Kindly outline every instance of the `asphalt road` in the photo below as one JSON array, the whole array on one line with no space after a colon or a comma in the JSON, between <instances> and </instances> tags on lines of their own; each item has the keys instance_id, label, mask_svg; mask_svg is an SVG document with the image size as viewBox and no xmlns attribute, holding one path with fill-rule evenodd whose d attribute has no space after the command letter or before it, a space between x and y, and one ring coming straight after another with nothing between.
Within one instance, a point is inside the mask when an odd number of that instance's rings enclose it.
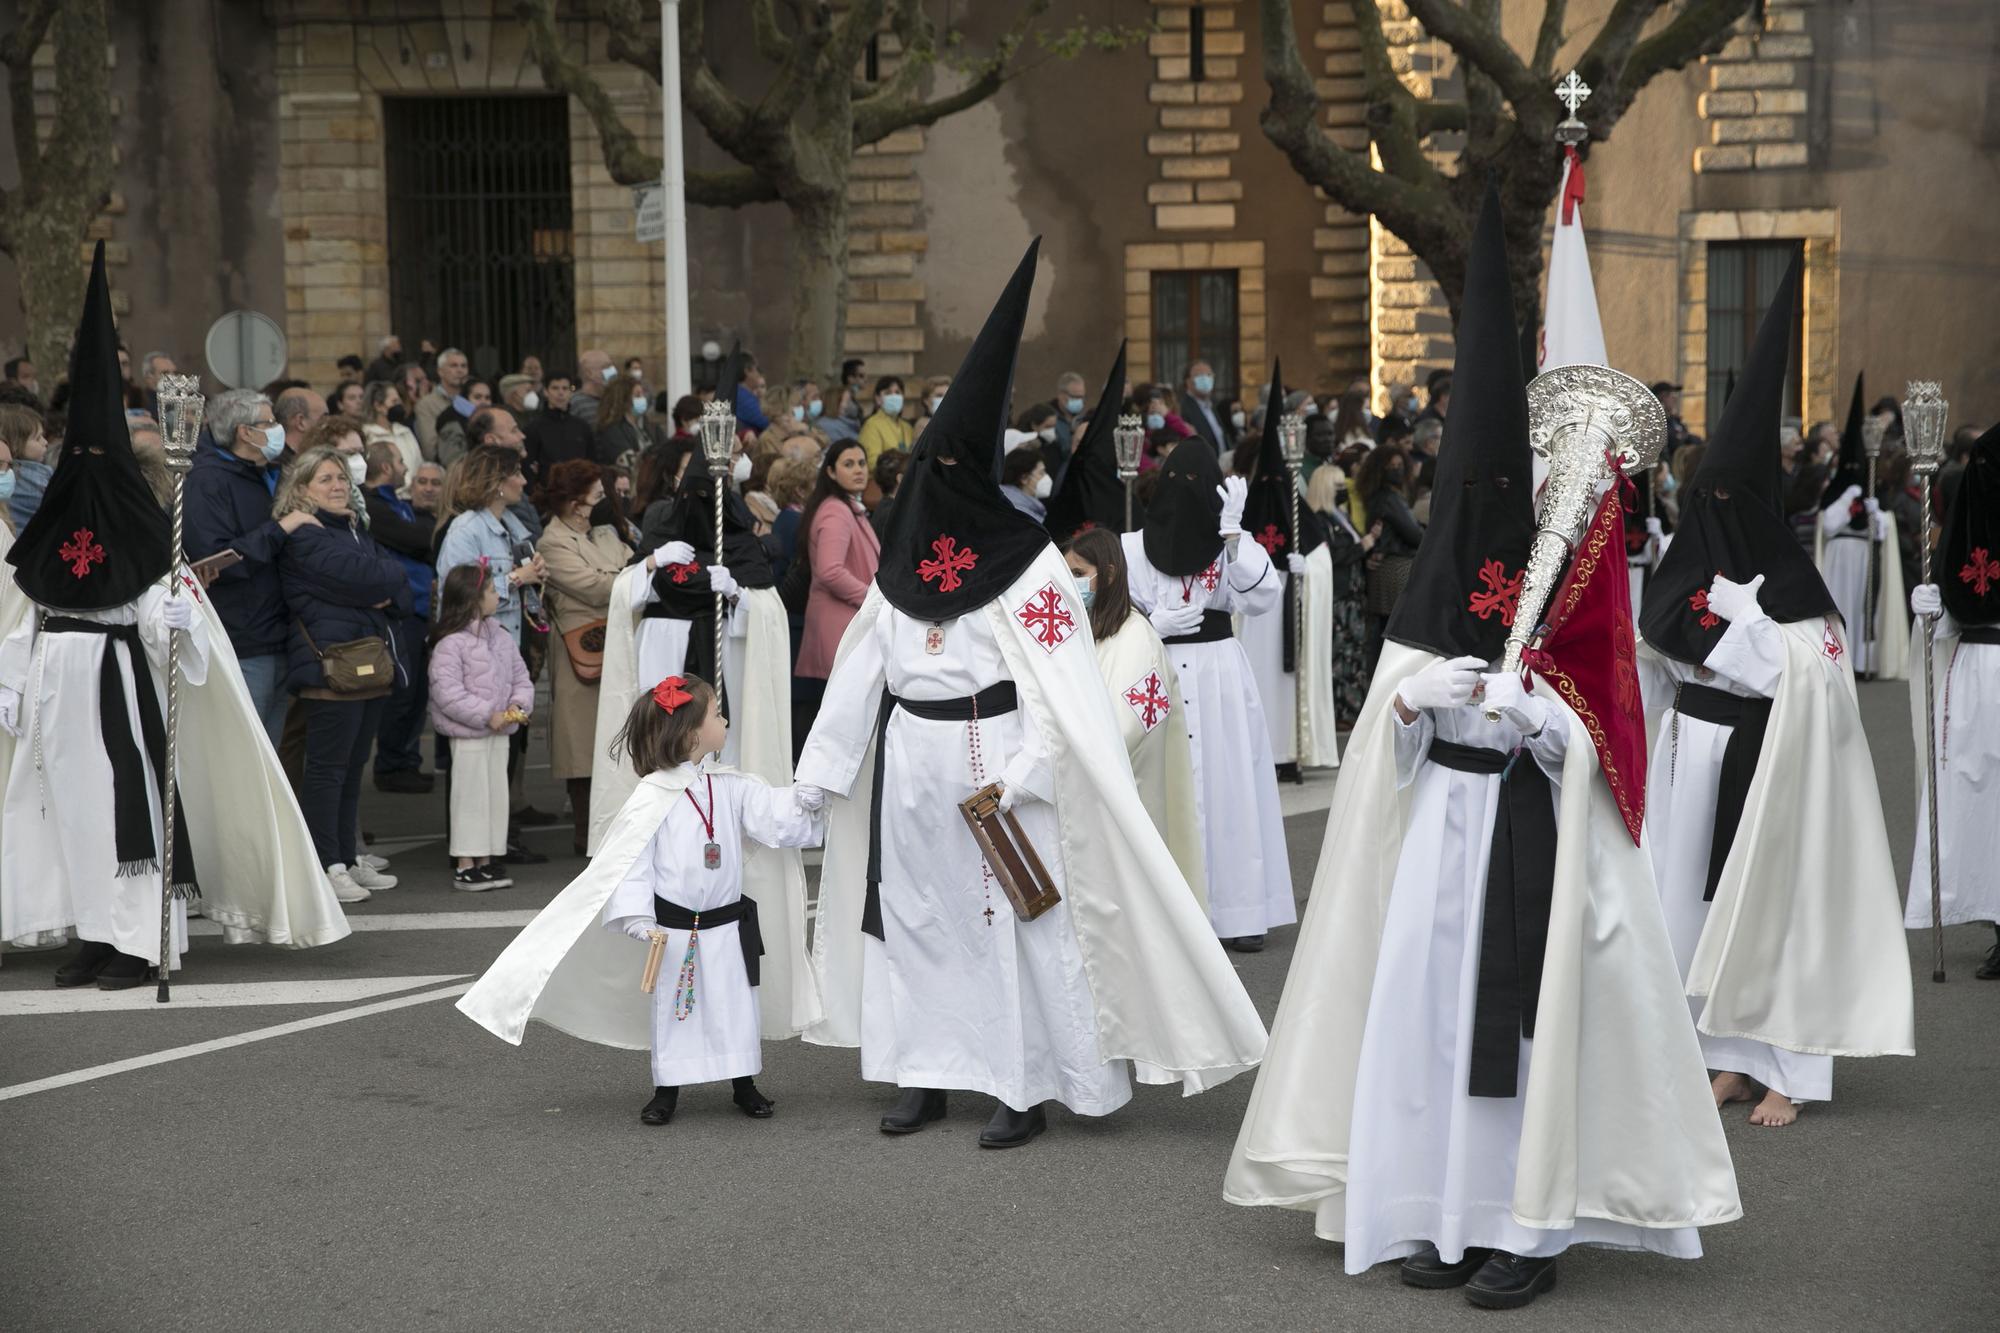
<instances>
[{"instance_id":1,"label":"asphalt road","mask_svg":"<svg viewBox=\"0 0 2000 1333\"><path fill-rule=\"evenodd\" d=\"M512 937L508 923L547 901L579 864L564 855L496 894L454 894L442 865L443 799L369 795L364 822L394 854L403 885L352 912L367 928L336 945L297 954L198 940L175 1005L95 1012L21 1012L61 1001L46 977L60 955L8 954L0 974L0 1330L193 1329L891 1328L1453 1328L1483 1321L1457 1294L1405 1290L1388 1265L1353 1279L1301 1214L1245 1211L1222 1203L1219 1183L1251 1080L1191 1099L1143 1088L1124 1112L1095 1122L1052 1111L1052 1132L1020 1152L979 1152L974 1142L991 1102L964 1096L931 1132L889 1140L873 1127L891 1094L859 1080L856 1053L787 1043L767 1046L763 1086L779 1103L775 1120L751 1123L729 1109L726 1089L691 1089L665 1130L636 1123L649 1089L644 1055L594 1047L537 1026L515 1050L458 1016L449 998ZM1556 1329L1941 1329L1990 1327L2000 1299L1994 1102L2000 1090L2000 985L1970 978L1992 932L1971 926L1947 932L1950 984L1929 982L1928 935L1914 937L1919 1057L1838 1064L1834 1100L1785 1130L1754 1129L1733 1106L1727 1120L1747 1218L1706 1232L1701 1262L1584 1250L1564 1259L1560 1286L1519 1321ZM1863 702L1899 862L1913 835L1912 761L1902 686L1863 686ZM1291 960L1291 930L1264 955L1239 960L1244 982L1268 1018ZM1324 816L1287 819L1296 882L1307 886ZM533 835L543 851L567 853L567 827ZM22 1087L83 1070L92 1077L38 1091Z\"/></svg>"}]
</instances>

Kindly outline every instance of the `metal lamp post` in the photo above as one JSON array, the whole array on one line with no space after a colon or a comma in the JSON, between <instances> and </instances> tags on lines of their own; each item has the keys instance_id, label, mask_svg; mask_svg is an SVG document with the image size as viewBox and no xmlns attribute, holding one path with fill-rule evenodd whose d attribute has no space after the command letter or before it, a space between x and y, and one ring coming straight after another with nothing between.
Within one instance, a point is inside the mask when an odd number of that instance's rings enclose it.
<instances>
[{"instance_id":1,"label":"metal lamp post","mask_svg":"<svg viewBox=\"0 0 2000 1333\"><path fill-rule=\"evenodd\" d=\"M1288 614L1292 620L1295 651L1295 761L1302 769L1307 753L1310 727L1307 690L1303 668L1305 660L1304 644L1303 591L1300 577L1288 578ZM1304 453L1305 418L1298 414L1286 414L1280 418L1278 434L1281 454L1286 469L1290 507L1290 553L1298 554L1300 546L1300 469Z\"/></svg>"},{"instance_id":2,"label":"metal lamp post","mask_svg":"<svg viewBox=\"0 0 2000 1333\"><path fill-rule=\"evenodd\" d=\"M1937 382L1909 381L1903 406L1905 439L1915 474L1921 481L1921 579L1926 585L1932 581L1932 512L1934 479L1943 459L1943 442L1949 407ZM1925 770L1930 891L1934 949L1933 982L1945 982L1941 917L1938 815L1937 722L1933 672L1935 617L1925 616L1923 677L1926 709ZM1869 454L1871 475L1874 467L1874 453Z\"/></svg>"},{"instance_id":3,"label":"metal lamp post","mask_svg":"<svg viewBox=\"0 0 2000 1333\"><path fill-rule=\"evenodd\" d=\"M713 489L713 564L724 565L724 505L736 438L736 418L730 405L719 400L706 404L699 426L700 438ZM714 668L717 678L714 683L719 701L723 698L723 648L725 628L724 598L718 592L714 599Z\"/></svg>"},{"instance_id":4,"label":"metal lamp post","mask_svg":"<svg viewBox=\"0 0 2000 1333\"><path fill-rule=\"evenodd\" d=\"M1121 415L1113 432L1114 449L1117 471L1125 490L1125 512L1123 531L1133 531L1134 484L1139 472L1139 465L1145 437L1142 418L1137 415Z\"/></svg>"},{"instance_id":5,"label":"metal lamp post","mask_svg":"<svg viewBox=\"0 0 2000 1333\"><path fill-rule=\"evenodd\" d=\"M165 457L172 476L172 525L169 597L181 596L185 478L191 467L205 413L205 400L196 375L162 375L157 387ZM166 705L164 761L160 779L162 797L161 914L157 1002L166 1003L170 997L174 887L181 868L176 866L177 806L174 796L177 767L178 673L179 632L169 632L166 659Z\"/></svg>"}]
</instances>

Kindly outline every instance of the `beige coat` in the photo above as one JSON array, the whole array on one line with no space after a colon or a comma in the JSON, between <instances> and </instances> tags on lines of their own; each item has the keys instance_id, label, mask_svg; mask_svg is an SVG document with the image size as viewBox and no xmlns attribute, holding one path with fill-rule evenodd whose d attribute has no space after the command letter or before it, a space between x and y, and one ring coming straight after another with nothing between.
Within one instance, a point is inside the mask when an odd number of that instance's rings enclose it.
<instances>
[{"instance_id":1,"label":"beige coat","mask_svg":"<svg viewBox=\"0 0 2000 1333\"><path fill-rule=\"evenodd\" d=\"M559 781L591 776L599 692L596 682L580 681L572 670L563 633L606 617L613 583L632 555L611 526L600 525L583 534L559 519L550 520L537 549L548 567L543 602L553 625L556 641L551 650L552 700L550 738L552 776Z\"/></svg>"}]
</instances>

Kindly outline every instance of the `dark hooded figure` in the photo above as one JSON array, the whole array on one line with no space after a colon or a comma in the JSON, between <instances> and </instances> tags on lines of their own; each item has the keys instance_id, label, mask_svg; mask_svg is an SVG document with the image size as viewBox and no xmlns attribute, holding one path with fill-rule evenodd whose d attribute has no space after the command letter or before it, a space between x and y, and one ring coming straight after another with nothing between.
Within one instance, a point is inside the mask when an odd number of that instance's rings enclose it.
<instances>
[{"instance_id":1,"label":"dark hooded figure","mask_svg":"<svg viewBox=\"0 0 2000 1333\"><path fill-rule=\"evenodd\" d=\"M1865 493L1868 473L1863 432L1867 418L1862 377L1857 376L1833 476L1823 495L1819 520L1820 572L1847 629L1854 670L1865 678L1902 663L1907 645L1907 627L1901 604L1901 562L1889 540L1893 518L1882 509L1876 496Z\"/></svg>"},{"instance_id":2,"label":"dark hooded figure","mask_svg":"<svg viewBox=\"0 0 2000 1333\"><path fill-rule=\"evenodd\" d=\"M1936 619L1930 681L1935 695L1939 867L1943 923L1995 922L1996 943L1976 973L1980 979L2000 979L2000 831L1992 794L2000 789L2000 426L1976 439L1945 515L1933 569L1934 582L1912 591L1912 610ZM1912 709L1918 759L1918 814L1905 924L1912 929L1930 927L1930 852L1926 804L1923 677L1919 671Z\"/></svg>"},{"instance_id":3,"label":"dark hooded figure","mask_svg":"<svg viewBox=\"0 0 2000 1333\"><path fill-rule=\"evenodd\" d=\"M945 1114L948 1090L984 1093L1001 1102L978 1139L982 1148L1016 1148L1047 1129L1042 1103L1055 1099L1077 1115L1107 1115L1130 1098L1131 1058L1150 1068L1188 1070L1191 1057L1158 1049L1198 1030L1223 1049L1247 1039L1233 976L1141 801L1092 646L1088 609L1047 532L1003 497L995 469L1038 247L1031 246L991 312L914 451L884 533L877 583L845 631L816 723L797 765L800 801L811 809L835 795L815 938L825 1017L806 1033L816 1043L860 1046L863 1076L904 1089L879 1126L887 1134L913 1134ZM1029 921L1014 910L967 826L959 804L996 783L998 799L1064 899ZM1214 1023L1237 1025L1239 1038L1222 1037ZM1128 1025L1143 1011L1147 1035ZM1157 930L1161 946L1137 947Z\"/></svg>"},{"instance_id":4,"label":"dark hooded figure","mask_svg":"<svg viewBox=\"0 0 2000 1333\"><path fill-rule=\"evenodd\" d=\"M1798 316L1801 268L1795 258L1766 313L1737 386L1682 497L1676 535L1647 589L1641 612L1641 682L1654 723L1646 806L1655 879L1696 1020L1718 1102L1753 1101L1752 1123L1787 1126L1801 1103L1831 1098L1832 1056L1907 1052L1910 1042L1908 956L1893 927L1898 911L1880 801L1855 702L1849 633L1823 580L1780 512L1779 422L1789 347Z\"/></svg>"},{"instance_id":5,"label":"dark hooded figure","mask_svg":"<svg viewBox=\"0 0 2000 1333\"><path fill-rule=\"evenodd\" d=\"M1091 528L1102 528L1117 533L1125 531L1125 488L1117 473L1114 438L1126 364L1126 348L1123 342L1085 429L1065 458L1047 505L1044 524L1052 539L1060 545L1079 532Z\"/></svg>"}]
</instances>

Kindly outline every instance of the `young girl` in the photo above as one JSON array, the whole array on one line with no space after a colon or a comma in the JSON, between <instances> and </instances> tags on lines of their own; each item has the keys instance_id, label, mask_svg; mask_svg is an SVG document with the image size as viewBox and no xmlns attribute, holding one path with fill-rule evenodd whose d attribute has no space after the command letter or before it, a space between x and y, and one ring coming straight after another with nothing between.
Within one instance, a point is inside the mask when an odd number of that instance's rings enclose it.
<instances>
[{"instance_id":1,"label":"young girl","mask_svg":"<svg viewBox=\"0 0 2000 1333\"><path fill-rule=\"evenodd\" d=\"M721 750L729 732L710 685L697 677L670 676L636 701L613 747L644 775L658 775L681 789L605 903L601 919L607 929L649 943L664 936L664 952L652 999L652 1066L656 1094L639 1115L645 1125L664 1125L672 1118L681 1084L731 1080L735 1107L751 1118L769 1118L774 1106L752 1081L762 1066L757 988L763 947L755 900L742 895L744 840L772 847L803 847L819 841L816 821L787 788L773 789L751 775L703 768L703 761Z\"/></svg>"},{"instance_id":2,"label":"young girl","mask_svg":"<svg viewBox=\"0 0 2000 1333\"><path fill-rule=\"evenodd\" d=\"M533 684L513 638L495 617L500 597L497 585L483 560L451 569L443 581L429 667L431 719L438 733L450 738L452 756L448 847L456 861L453 888L473 893L512 885L494 860L505 854L508 816L508 737L528 721L533 703Z\"/></svg>"}]
</instances>

